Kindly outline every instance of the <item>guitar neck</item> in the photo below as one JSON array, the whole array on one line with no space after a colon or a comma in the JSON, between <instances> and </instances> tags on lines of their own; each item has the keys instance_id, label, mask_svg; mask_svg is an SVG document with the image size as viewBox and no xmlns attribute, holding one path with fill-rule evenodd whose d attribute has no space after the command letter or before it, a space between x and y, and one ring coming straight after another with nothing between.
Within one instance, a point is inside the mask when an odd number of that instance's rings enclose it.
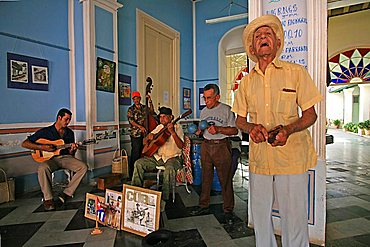
<instances>
[{"instance_id":1,"label":"guitar neck","mask_svg":"<svg viewBox=\"0 0 370 247\"><path fill-rule=\"evenodd\" d=\"M71 147L73 143L68 143L70 144L58 145L57 144L56 149L63 149L70 148Z\"/></svg>"},{"instance_id":2,"label":"guitar neck","mask_svg":"<svg viewBox=\"0 0 370 247\"><path fill-rule=\"evenodd\" d=\"M82 143L83 142L79 142L75 143L70 143L61 145L57 145L56 148L57 149L64 149L69 148L74 144L81 145Z\"/></svg>"},{"instance_id":3,"label":"guitar neck","mask_svg":"<svg viewBox=\"0 0 370 247\"><path fill-rule=\"evenodd\" d=\"M155 139L159 136L165 131L168 129L167 126L164 126L159 132L155 134L153 139ZM176 118L172 123L175 124L183 117L181 116L180 116Z\"/></svg>"}]
</instances>

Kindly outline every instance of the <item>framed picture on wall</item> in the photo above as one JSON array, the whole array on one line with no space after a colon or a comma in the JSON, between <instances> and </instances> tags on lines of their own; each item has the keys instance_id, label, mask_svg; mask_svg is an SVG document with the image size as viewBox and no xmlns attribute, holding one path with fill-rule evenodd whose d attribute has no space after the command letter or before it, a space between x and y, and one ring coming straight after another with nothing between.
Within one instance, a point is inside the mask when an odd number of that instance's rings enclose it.
<instances>
[{"instance_id":1,"label":"framed picture on wall","mask_svg":"<svg viewBox=\"0 0 370 247\"><path fill-rule=\"evenodd\" d=\"M35 66L31 66L32 76L32 81L33 83L44 84L48 84L48 69L47 67Z\"/></svg>"},{"instance_id":2,"label":"framed picture on wall","mask_svg":"<svg viewBox=\"0 0 370 247\"><path fill-rule=\"evenodd\" d=\"M189 88L183 88L183 109L190 109L191 107L191 89Z\"/></svg>"},{"instance_id":3,"label":"framed picture on wall","mask_svg":"<svg viewBox=\"0 0 370 247\"><path fill-rule=\"evenodd\" d=\"M22 89L47 91L49 82L48 69L48 61L44 59L21 55L19 54L7 53L7 62L8 88Z\"/></svg>"},{"instance_id":4,"label":"framed picture on wall","mask_svg":"<svg viewBox=\"0 0 370 247\"><path fill-rule=\"evenodd\" d=\"M14 83L15 82L23 83L27 83L29 82L28 77L28 63L23 61L12 60L10 61L11 65L10 81Z\"/></svg>"},{"instance_id":5,"label":"framed picture on wall","mask_svg":"<svg viewBox=\"0 0 370 247\"><path fill-rule=\"evenodd\" d=\"M104 91L109 92L114 92L115 84L115 77L116 63L112 61L110 61L99 57L97 58L96 79L96 90Z\"/></svg>"},{"instance_id":6,"label":"framed picture on wall","mask_svg":"<svg viewBox=\"0 0 370 247\"><path fill-rule=\"evenodd\" d=\"M202 110L206 105L204 98L204 90L203 88L199 88L199 110Z\"/></svg>"},{"instance_id":7,"label":"framed picture on wall","mask_svg":"<svg viewBox=\"0 0 370 247\"><path fill-rule=\"evenodd\" d=\"M123 186L124 208L122 216L122 225L121 229L138 235L145 236L150 233L159 229L160 210L160 206L161 192L147 189L139 187L132 186L124 184Z\"/></svg>"},{"instance_id":8,"label":"framed picture on wall","mask_svg":"<svg viewBox=\"0 0 370 247\"><path fill-rule=\"evenodd\" d=\"M131 76L121 74L120 73L118 77L119 79L119 104L122 105L130 105L131 103L131 96L130 98L131 92Z\"/></svg>"}]
</instances>

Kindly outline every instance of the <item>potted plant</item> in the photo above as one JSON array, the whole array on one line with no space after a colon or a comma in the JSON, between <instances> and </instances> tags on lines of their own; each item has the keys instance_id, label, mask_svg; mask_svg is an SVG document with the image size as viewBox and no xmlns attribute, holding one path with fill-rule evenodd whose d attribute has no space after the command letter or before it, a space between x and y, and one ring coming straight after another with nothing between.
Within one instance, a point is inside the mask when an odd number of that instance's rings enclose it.
<instances>
[{"instance_id":1,"label":"potted plant","mask_svg":"<svg viewBox=\"0 0 370 247\"><path fill-rule=\"evenodd\" d=\"M365 134L370 136L370 120L366 120L365 122L364 120L364 124Z\"/></svg>"},{"instance_id":2,"label":"potted plant","mask_svg":"<svg viewBox=\"0 0 370 247\"><path fill-rule=\"evenodd\" d=\"M343 128L346 132L347 131L355 133L357 133L357 126L356 124L352 122L350 122L346 123L343 127Z\"/></svg>"},{"instance_id":3,"label":"potted plant","mask_svg":"<svg viewBox=\"0 0 370 247\"><path fill-rule=\"evenodd\" d=\"M333 122L334 126L336 126L336 128L339 128L341 123L342 122L338 119L335 119Z\"/></svg>"},{"instance_id":4,"label":"potted plant","mask_svg":"<svg viewBox=\"0 0 370 247\"><path fill-rule=\"evenodd\" d=\"M365 133L365 126L364 122L359 122L357 126L358 126L358 134L360 135L364 135Z\"/></svg>"}]
</instances>

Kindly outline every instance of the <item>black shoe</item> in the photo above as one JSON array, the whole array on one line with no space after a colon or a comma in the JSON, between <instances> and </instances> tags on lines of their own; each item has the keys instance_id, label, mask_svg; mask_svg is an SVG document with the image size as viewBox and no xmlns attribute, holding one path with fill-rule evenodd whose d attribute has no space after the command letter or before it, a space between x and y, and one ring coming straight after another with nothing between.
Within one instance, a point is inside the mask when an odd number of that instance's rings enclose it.
<instances>
[{"instance_id":1,"label":"black shoe","mask_svg":"<svg viewBox=\"0 0 370 247\"><path fill-rule=\"evenodd\" d=\"M230 225L234 223L234 216L233 212L228 212L224 214L226 224L229 224Z\"/></svg>"},{"instance_id":2,"label":"black shoe","mask_svg":"<svg viewBox=\"0 0 370 247\"><path fill-rule=\"evenodd\" d=\"M209 208L207 208L197 207L196 209L190 212L190 215L195 216L209 214L210 210L209 212Z\"/></svg>"},{"instance_id":3,"label":"black shoe","mask_svg":"<svg viewBox=\"0 0 370 247\"><path fill-rule=\"evenodd\" d=\"M59 199L62 203L63 204L65 204L67 200L73 199L71 198L73 197L66 194L63 192L61 193L60 193L58 197Z\"/></svg>"}]
</instances>

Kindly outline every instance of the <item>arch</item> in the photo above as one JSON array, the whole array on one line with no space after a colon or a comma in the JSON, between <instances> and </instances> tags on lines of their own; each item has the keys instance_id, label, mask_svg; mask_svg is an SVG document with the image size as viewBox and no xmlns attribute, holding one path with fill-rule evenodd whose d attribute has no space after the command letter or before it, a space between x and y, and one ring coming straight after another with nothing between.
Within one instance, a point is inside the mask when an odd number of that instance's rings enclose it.
<instances>
[{"instance_id":1,"label":"arch","mask_svg":"<svg viewBox=\"0 0 370 247\"><path fill-rule=\"evenodd\" d=\"M221 92L221 101L227 103L227 94L232 93L232 91L229 92L227 88L226 65L226 55L244 52L244 48L242 42L242 33L244 29L245 25L241 25L233 28L226 32L221 38L219 42L218 48L219 74L219 85Z\"/></svg>"},{"instance_id":2,"label":"arch","mask_svg":"<svg viewBox=\"0 0 370 247\"><path fill-rule=\"evenodd\" d=\"M338 54L329 59L328 65L329 65L330 80L330 84L333 85L353 83L357 84L360 83L370 83L370 48L356 48L349 50L345 51Z\"/></svg>"}]
</instances>

